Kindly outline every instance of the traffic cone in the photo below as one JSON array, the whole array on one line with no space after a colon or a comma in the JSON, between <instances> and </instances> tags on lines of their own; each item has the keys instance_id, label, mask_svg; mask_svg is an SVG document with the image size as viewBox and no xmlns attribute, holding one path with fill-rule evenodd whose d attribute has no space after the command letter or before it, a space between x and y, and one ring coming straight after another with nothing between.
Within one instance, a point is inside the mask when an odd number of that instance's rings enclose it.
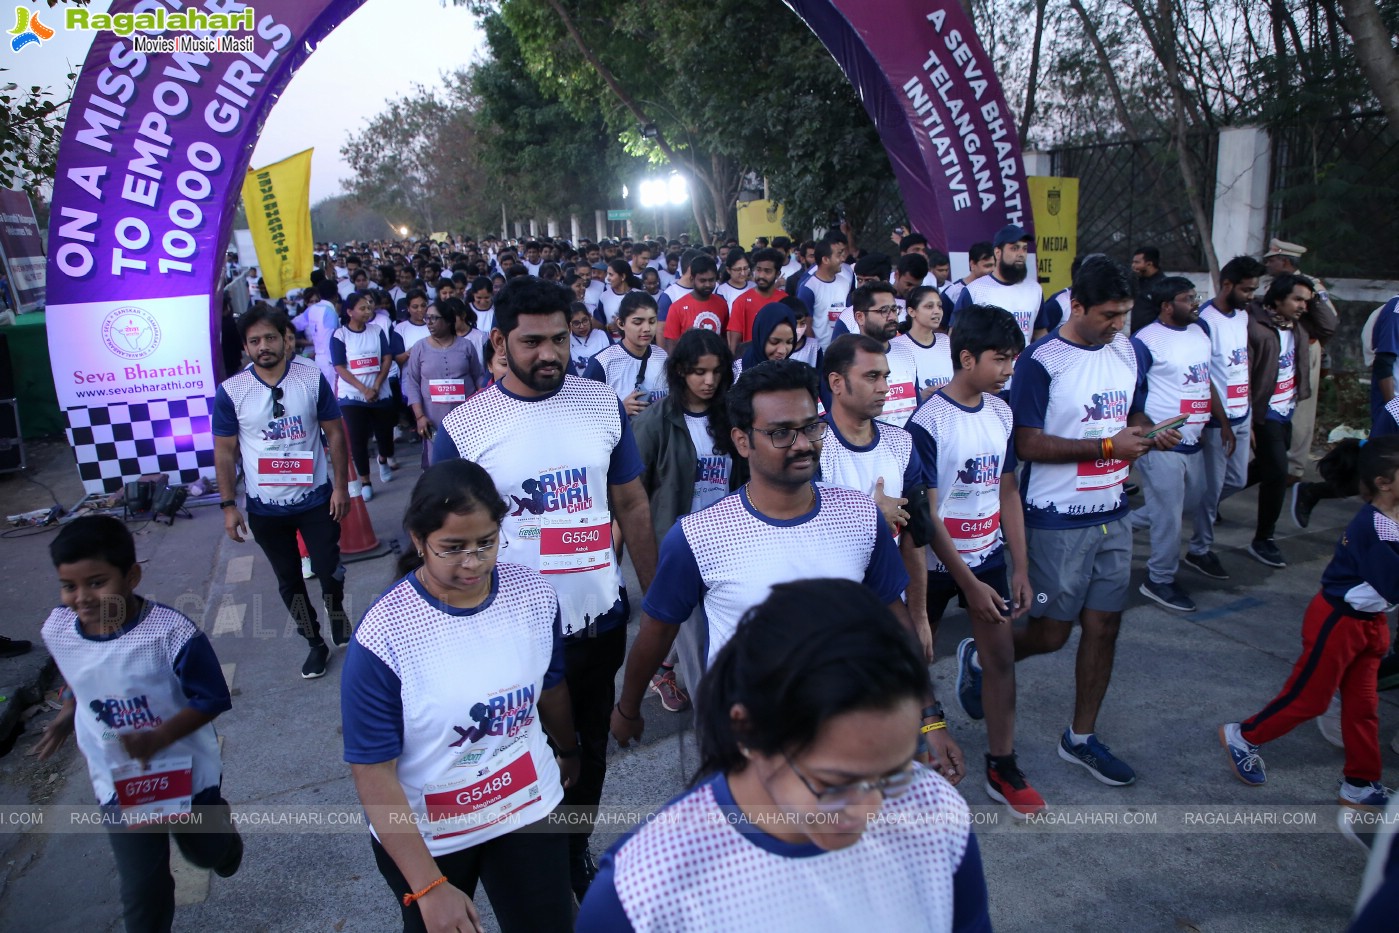
<instances>
[{"instance_id":1,"label":"traffic cone","mask_svg":"<svg viewBox=\"0 0 1399 933\"><path fill-rule=\"evenodd\" d=\"M340 551L343 559L349 562L371 559L389 552L390 547L380 542L373 529L362 495L362 483L356 471L349 443L349 429L342 420L343 433L345 438L345 453L348 470L348 486L350 505L348 513L341 523L340 536Z\"/></svg>"}]
</instances>

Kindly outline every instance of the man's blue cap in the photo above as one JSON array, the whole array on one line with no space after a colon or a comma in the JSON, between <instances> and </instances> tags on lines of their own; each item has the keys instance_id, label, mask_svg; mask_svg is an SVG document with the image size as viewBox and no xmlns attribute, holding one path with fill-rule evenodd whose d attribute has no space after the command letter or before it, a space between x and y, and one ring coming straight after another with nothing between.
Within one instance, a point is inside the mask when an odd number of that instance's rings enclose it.
<instances>
[{"instance_id":1,"label":"man's blue cap","mask_svg":"<svg viewBox=\"0 0 1399 933\"><path fill-rule=\"evenodd\" d=\"M1012 243L1031 240L1030 236L1023 227L1015 224L1009 224L998 231L993 240L993 247L1000 247Z\"/></svg>"}]
</instances>

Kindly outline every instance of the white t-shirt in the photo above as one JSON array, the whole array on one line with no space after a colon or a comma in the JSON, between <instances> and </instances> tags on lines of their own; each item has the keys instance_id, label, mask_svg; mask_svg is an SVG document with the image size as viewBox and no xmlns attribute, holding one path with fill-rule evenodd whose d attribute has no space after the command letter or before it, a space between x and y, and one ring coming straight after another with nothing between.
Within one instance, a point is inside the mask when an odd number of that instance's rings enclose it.
<instances>
[{"instance_id":1,"label":"white t-shirt","mask_svg":"<svg viewBox=\"0 0 1399 933\"><path fill-rule=\"evenodd\" d=\"M595 314L599 303L604 292L609 290L605 283L597 280L591 280L588 285L583 300L590 313Z\"/></svg>"},{"instance_id":2,"label":"white t-shirt","mask_svg":"<svg viewBox=\"0 0 1399 933\"><path fill-rule=\"evenodd\" d=\"M842 277L838 276L831 282L824 282L813 274L805 279L797 295L810 308L813 334L823 350L828 347L833 337L833 328L840 315L848 306L849 286Z\"/></svg>"},{"instance_id":3,"label":"white t-shirt","mask_svg":"<svg viewBox=\"0 0 1399 933\"><path fill-rule=\"evenodd\" d=\"M570 370L575 375L582 376L586 372L588 365L594 356L612 345L605 331L593 328L586 339L580 341L576 335L570 334Z\"/></svg>"},{"instance_id":4,"label":"white t-shirt","mask_svg":"<svg viewBox=\"0 0 1399 933\"><path fill-rule=\"evenodd\" d=\"M896 344L891 341L885 357L890 370L888 378L888 392L880 420L892 425L901 427L918 407L917 368L913 354L903 344Z\"/></svg>"},{"instance_id":5,"label":"white t-shirt","mask_svg":"<svg viewBox=\"0 0 1399 933\"><path fill-rule=\"evenodd\" d=\"M1119 332L1109 344L1090 348L1070 343L1054 330L1017 358L1012 403L1016 426L1039 428L1051 436L1075 439L1109 439L1127 426L1128 415L1139 407L1142 375L1129 337ZM1123 488L1131 464L1117 459L1094 458L1076 463L1027 462L1021 481L1028 528L1076 528L1118 520L1126 514L1126 498Z\"/></svg>"},{"instance_id":6,"label":"white t-shirt","mask_svg":"<svg viewBox=\"0 0 1399 933\"><path fill-rule=\"evenodd\" d=\"M388 356L390 344L387 334L376 323L372 322L365 326L364 330L357 333L346 326L338 328L334 333L331 344L332 361L338 366L345 366L353 376L366 386L371 387L379 372L382 358ZM337 396L343 404L368 404L363 396L354 385L347 380L340 380L337 389ZM388 399L392 390L387 376L380 387L376 402Z\"/></svg>"},{"instance_id":7,"label":"white t-shirt","mask_svg":"<svg viewBox=\"0 0 1399 933\"><path fill-rule=\"evenodd\" d=\"M710 418L707 413L694 413L685 411L685 422L697 456L694 490L690 509L691 513L697 512L719 501L729 494L729 485L732 468L732 461L729 455L715 452L714 441L709 431Z\"/></svg>"},{"instance_id":8,"label":"white t-shirt","mask_svg":"<svg viewBox=\"0 0 1399 933\"><path fill-rule=\"evenodd\" d=\"M1158 319L1146 325L1130 338L1139 347L1146 378L1145 412L1154 424L1185 414L1190 419L1178 429L1182 435L1182 442L1175 450L1182 453L1193 453L1199 450L1201 432L1211 416L1210 373L1211 340L1205 329L1197 324L1178 329L1167 326Z\"/></svg>"},{"instance_id":9,"label":"white t-shirt","mask_svg":"<svg viewBox=\"0 0 1399 933\"><path fill-rule=\"evenodd\" d=\"M939 334L934 332L932 344L925 346L914 340L909 333L901 334L891 341L891 347L896 345L911 355L915 364L917 388L924 398L950 381L953 374L953 365L950 349L950 338L945 334Z\"/></svg>"},{"instance_id":10,"label":"white t-shirt","mask_svg":"<svg viewBox=\"0 0 1399 933\"><path fill-rule=\"evenodd\" d=\"M1043 292L1032 270L1021 283L1011 284L1000 281L994 274L984 275L967 284L956 304L948 325L951 330L956 328L956 312L971 304L989 305L1009 311L1014 317L1024 336L1026 347L1031 344L1035 321L1044 302ZM1010 390L1013 379L1006 382L1005 390Z\"/></svg>"},{"instance_id":11,"label":"white t-shirt","mask_svg":"<svg viewBox=\"0 0 1399 933\"><path fill-rule=\"evenodd\" d=\"M601 315L610 323L618 314L621 302L627 293L617 294L611 287L605 287L599 298L599 308Z\"/></svg>"},{"instance_id":12,"label":"white t-shirt","mask_svg":"<svg viewBox=\"0 0 1399 933\"><path fill-rule=\"evenodd\" d=\"M584 373L586 378L606 383L614 389L620 399L624 400L639 389L647 393L648 404L656 402L670 393L666 373L667 351L652 343L646 362L646 371L638 383L643 360L631 354L624 344L618 343L602 349L593 357Z\"/></svg>"},{"instance_id":13,"label":"white t-shirt","mask_svg":"<svg viewBox=\"0 0 1399 933\"><path fill-rule=\"evenodd\" d=\"M453 609L426 592L414 573L398 581L374 602L356 629L344 663L342 712L345 758L351 765L395 761L395 773L428 849L434 856L460 851L547 817L563 798L559 772L538 712L539 695L563 680L563 653L557 597L551 586L530 568L503 562L494 570L490 597L475 609Z\"/></svg>"},{"instance_id":14,"label":"white t-shirt","mask_svg":"<svg viewBox=\"0 0 1399 933\"><path fill-rule=\"evenodd\" d=\"M410 351L414 345L430 335L429 327L425 324L419 325L413 324L411 320L405 320L394 325L394 329L402 340L404 353Z\"/></svg>"},{"instance_id":15,"label":"white t-shirt","mask_svg":"<svg viewBox=\"0 0 1399 933\"><path fill-rule=\"evenodd\" d=\"M820 475L823 482L859 491L873 497L879 480L883 479L883 495L893 498L903 497L905 491L922 481L923 468L908 432L902 428L876 421L871 422L876 436L869 445L856 446L841 434L832 416L828 414L823 418L829 426L820 457Z\"/></svg>"},{"instance_id":16,"label":"white t-shirt","mask_svg":"<svg viewBox=\"0 0 1399 933\"><path fill-rule=\"evenodd\" d=\"M1238 424L1250 416L1248 338L1248 313L1242 309L1226 315L1211 300L1201 307L1199 321L1206 329L1211 341L1210 374L1213 386L1224 405L1226 414L1231 424Z\"/></svg>"},{"instance_id":17,"label":"white t-shirt","mask_svg":"<svg viewBox=\"0 0 1399 933\"><path fill-rule=\"evenodd\" d=\"M1279 361L1277 381L1269 400L1268 419L1276 421L1290 421L1296 406L1296 332L1289 328L1279 330Z\"/></svg>"},{"instance_id":18,"label":"white t-shirt","mask_svg":"<svg viewBox=\"0 0 1399 933\"><path fill-rule=\"evenodd\" d=\"M732 310L733 301L740 295L756 287L753 282L749 281L741 290L728 283L722 283L716 287L715 293L721 296Z\"/></svg>"},{"instance_id":19,"label":"white t-shirt","mask_svg":"<svg viewBox=\"0 0 1399 933\"><path fill-rule=\"evenodd\" d=\"M1016 468L1013 438L1013 420L1010 407L998 397L985 392L978 407L966 408L940 391L926 400L907 425L923 464L925 485L936 490L938 518L944 523L963 561L974 570L989 570L1003 564L1003 537L1000 506L1001 478ZM929 547L926 564L931 572L946 573L946 568Z\"/></svg>"}]
</instances>

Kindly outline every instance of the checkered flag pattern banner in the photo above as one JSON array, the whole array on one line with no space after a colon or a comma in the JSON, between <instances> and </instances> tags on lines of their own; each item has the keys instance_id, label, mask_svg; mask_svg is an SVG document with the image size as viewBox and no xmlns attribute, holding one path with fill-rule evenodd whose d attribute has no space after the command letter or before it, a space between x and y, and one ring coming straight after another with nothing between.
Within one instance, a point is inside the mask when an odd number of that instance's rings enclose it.
<instances>
[{"instance_id":1,"label":"checkered flag pattern banner","mask_svg":"<svg viewBox=\"0 0 1399 933\"><path fill-rule=\"evenodd\" d=\"M183 399L156 400L66 409L69 427L66 433L75 455L80 475L88 492L115 492L126 482L145 474L165 473L173 483L190 484L215 467L213 446L203 447L199 444L212 444L211 413L214 399L197 395Z\"/></svg>"}]
</instances>

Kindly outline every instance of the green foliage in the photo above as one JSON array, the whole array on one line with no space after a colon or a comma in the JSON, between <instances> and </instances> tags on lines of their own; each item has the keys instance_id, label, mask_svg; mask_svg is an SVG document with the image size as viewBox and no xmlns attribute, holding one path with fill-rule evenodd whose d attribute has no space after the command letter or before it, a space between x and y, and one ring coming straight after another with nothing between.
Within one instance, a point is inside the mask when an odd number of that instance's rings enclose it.
<instances>
[{"instance_id":1,"label":"green foliage","mask_svg":"<svg viewBox=\"0 0 1399 933\"><path fill-rule=\"evenodd\" d=\"M23 189L32 197L37 197L42 189L53 182L65 115L76 74L71 72L67 77L69 87L62 100L57 99L50 90L39 86L21 89L12 81L0 86L0 188Z\"/></svg>"}]
</instances>

